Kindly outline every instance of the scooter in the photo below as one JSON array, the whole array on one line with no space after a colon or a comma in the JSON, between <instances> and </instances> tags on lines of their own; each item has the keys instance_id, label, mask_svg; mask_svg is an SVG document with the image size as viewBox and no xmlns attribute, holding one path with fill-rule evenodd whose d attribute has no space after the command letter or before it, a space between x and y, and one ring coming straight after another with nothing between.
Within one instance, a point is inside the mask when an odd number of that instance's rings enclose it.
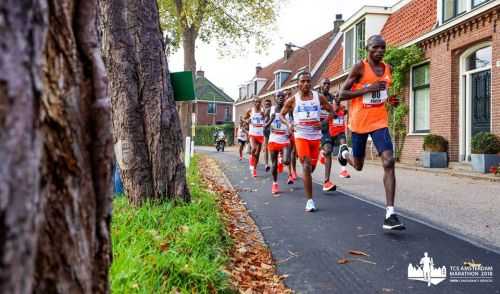
<instances>
[{"instance_id":1,"label":"scooter","mask_svg":"<svg viewBox=\"0 0 500 294\"><path fill-rule=\"evenodd\" d=\"M225 137L221 137L217 138L215 145L216 145L217 152L222 151L220 152L224 152L224 148L225 148L226 141Z\"/></svg>"}]
</instances>

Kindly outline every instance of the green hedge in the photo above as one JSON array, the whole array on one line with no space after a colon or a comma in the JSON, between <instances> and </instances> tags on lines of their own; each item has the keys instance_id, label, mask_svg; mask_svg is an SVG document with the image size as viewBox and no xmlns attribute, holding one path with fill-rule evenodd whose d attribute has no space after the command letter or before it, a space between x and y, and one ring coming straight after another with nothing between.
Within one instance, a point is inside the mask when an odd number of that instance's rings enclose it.
<instances>
[{"instance_id":1,"label":"green hedge","mask_svg":"<svg viewBox=\"0 0 500 294\"><path fill-rule=\"evenodd\" d=\"M214 144L214 137L213 135L216 129L223 129L226 136L228 145L234 145L234 124L224 124L222 125L218 125L212 126L214 125L205 126L201 125L196 127L195 136L195 145L202 146L209 146Z\"/></svg>"}]
</instances>

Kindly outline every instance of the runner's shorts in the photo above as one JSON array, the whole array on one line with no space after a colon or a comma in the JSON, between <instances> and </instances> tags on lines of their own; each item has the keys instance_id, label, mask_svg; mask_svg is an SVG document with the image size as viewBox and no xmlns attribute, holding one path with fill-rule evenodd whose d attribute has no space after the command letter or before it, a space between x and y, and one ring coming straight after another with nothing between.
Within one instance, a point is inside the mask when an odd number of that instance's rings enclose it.
<instances>
[{"instance_id":1,"label":"runner's shorts","mask_svg":"<svg viewBox=\"0 0 500 294\"><path fill-rule=\"evenodd\" d=\"M390 134L388 128L382 128L369 133L360 134L352 132L352 155L357 158L364 158L365 154L366 144L369 135L371 137L379 155L380 156L384 151L389 150L393 151L393 145Z\"/></svg>"},{"instance_id":2,"label":"runner's shorts","mask_svg":"<svg viewBox=\"0 0 500 294\"><path fill-rule=\"evenodd\" d=\"M299 138L295 138L295 142L297 154L300 160L303 161L303 159L307 157L311 159L311 165L316 166L318 160L319 154L320 144L320 140L310 140Z\"/></svg>"},{"instance_id":3,"label":"runner's shorts","mask_svg":"<svg viewBox=\"0 0 500 294\"><path fill-rule=\"evenodd\" d=\"M283 143L269 142L268 145L268 150L271 152L278 152L289 146L289 143Z\"/></svg>"},{"instance_id":4,"label":"runner's shorts","mask_svg":"<svg viewBox=\"0 0 500 294\"><path fill-rule=\"evenodd\" d=\"M242 145L246 144L246 141L244 140L238 139L239 144Z\"/></svg>"},{"instance_id":5,"label":"runner's shorts","mask_svg":"<svg viewBox=\"0 0 500 294\"><path fill-rule=\"evenodd\" d=\"M250 138L252 138L259 144L263 144L264 142L264 136L256 136L250 135Z\"/></svg>"}]
</instances>

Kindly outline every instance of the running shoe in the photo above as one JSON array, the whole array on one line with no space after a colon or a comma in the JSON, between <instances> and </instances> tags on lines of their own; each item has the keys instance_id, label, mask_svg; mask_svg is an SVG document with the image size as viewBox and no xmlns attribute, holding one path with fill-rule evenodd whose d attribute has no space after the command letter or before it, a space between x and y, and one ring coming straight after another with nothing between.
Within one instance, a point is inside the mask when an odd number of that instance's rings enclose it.
<instances>
[{"instance_id":1,"label":"running shoe","mask_svg":"<svg viewBox=\"0 0 500 294\"><path fill-rule=\"evenodd\" d=\"M294 184L294 180L291 175L290 177L289 175L287 182L288 185Z\"/></svg>"},{"instance_id":2,"label":"running shoe","mask_svg":"<svg viewBox=\"0 0 500 294\"><path fill-rule=\"evenodd\" d=\"M386 230L404 230L406 229L404 225L400 222L396 214L392 214L390 217L385 219L383 225L383 229Z\"/></svg>"},{"instance_id":3,"label":"running shoe","mask_svg":"<svg viewBox=\"0 0 500 294\"><path fill-rule=\"evenodd\" d=\"M272 186L272 194L278 194L279 192L279 187L278 183L273 183Z\"/></svg>"},{"instance_id":4,"label":"running shoe","mask_svg":"<svg viewBox=\"0 0 500 294\"><path fill-rule=\"evenodd\" d=\"M265 166L265 171L268 172L270 171L270 166L268 165Z\"/></svg>"},{"instance_id":5,"label":"running shoe","mask_svg":"<svg viewBox=\"0 0 500 294\"><path fill-rule=\"evenodd\" d=\"M335 191L336 189L336 185L334 184L329 180L325 182L324 181L323 187L323 191Z\"/></svg>"},{"instance_id":6,"label":"running shoe","mask_svg":"<svg viewBox=\"0 0 500 294\"><path fill-rule=\"evenodd\" d=\"M349 178L351 177L347 170L344 170L340 172L339 175L340 178Z\"/></svg>"},{"instance_id":7,"label":"running shoe","mask_svg":"<svg viewBox=\"0 0 500 294\"><path fill-rule=\"evenodd\" d=\"M345 151L349 151L348 145L344 144L340 146L338 156L338 161L342 166L346 166L347 165L347 161L344 157L343 159L342 153Z\"/></svg>"},{"instance_id":8,"label":"running shoe","mask_svg":"<svg viewBox=\"0 0 500 294\"><path fill-rule=\"evenodd\" d=\"M257 176L257 170L258 169L254 168L252 170L252 175L255 179Z\"/></svg>"},{"instance_id":9,"label":"running shoe","mask_svg":"<svg viewBox=\"0 0 500 294\"><path fill-rule=\"evenodd\" d=\"M314 212L316 209L314 201L311 199L309 199L306 204L305 211L308 212Z\"/></svg>"},{"instance_id":10,"label":"running shoe","mask_svg":"<svg viewBox=\"0 0 500 294\"><path fill-rule=\"evenodd\" d=\"M326 160L324 154L322 150L320 153L319 160L320 164L323 164L324 165Z\"/></svg>"}]
</instances>

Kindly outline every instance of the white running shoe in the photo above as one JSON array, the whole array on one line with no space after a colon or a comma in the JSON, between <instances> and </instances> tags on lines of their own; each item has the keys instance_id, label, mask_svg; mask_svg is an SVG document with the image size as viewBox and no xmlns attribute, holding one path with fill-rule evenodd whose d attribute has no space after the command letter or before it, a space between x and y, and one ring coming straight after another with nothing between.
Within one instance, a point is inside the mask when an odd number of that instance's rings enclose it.
<instances>
[{"instance_id":1,"label":"white running shoe","mask_svg":"<svg viewBox=\"0 0 500 294\"><path fill-rule=\"evenodd\" d=\"M306 204L305 211L308 212L312 212L316 210L315 204L313 200L311 199L309 199Z\"/></svg>"}]
</instances>

